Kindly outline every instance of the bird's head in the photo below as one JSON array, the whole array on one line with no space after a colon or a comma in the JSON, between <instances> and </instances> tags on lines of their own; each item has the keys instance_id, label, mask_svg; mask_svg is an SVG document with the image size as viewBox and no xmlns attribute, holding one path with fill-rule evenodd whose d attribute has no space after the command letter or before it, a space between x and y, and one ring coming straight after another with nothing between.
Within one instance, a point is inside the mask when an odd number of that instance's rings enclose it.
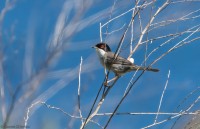
<instances>
[{"instance_id":1,"label":"bird's head","mask_svg":"<svg viewBox=\"0 0 200 129\"><path fill-rule=\"evenodd\" d=\"M111 52L111 50L109 46L107 45L109 44L103 43L99 43L97 44L91 48L100 49L106 52Z\"/></svg>"}]
</instances>

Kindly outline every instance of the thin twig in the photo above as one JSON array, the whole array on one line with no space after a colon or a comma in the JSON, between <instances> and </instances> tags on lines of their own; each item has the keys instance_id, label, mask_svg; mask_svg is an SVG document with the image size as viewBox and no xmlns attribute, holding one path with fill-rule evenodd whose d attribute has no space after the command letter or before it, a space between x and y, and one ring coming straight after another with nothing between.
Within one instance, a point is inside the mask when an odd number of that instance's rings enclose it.
<instances>
[{"instance_id":1,"label":"thin twig","mask_svg":"<svg viewBox=\"0 0 200 129\"><path fill-rule=\"evenodd\" d=\"M195 13L200 11L200 9L198 9L196 10L191 12L181 17L176 19L168 20L163 21L151 24L151 26L152 26L154 27L150 29L152 30L159 27L163 26L168 25L175 22L189 20L194 19L199 17L199 14L198 16L194 16L190 18L186 18L189 16Z\"/></svg>"},{"instance_id":2,"label":"thin twig","mask_svg":"<svg viewBox=\"0 0 200 129\"><path fill-rule=\"evenodd\" d=\"M178 106L177 106L175 111L187 100L189 100L187 99L196 93L199 92L200 88L200 87L197 87L196 89L191 92L182 100Z\"/></svg>"},{"instance_id":3,"label":"thin twig","mask_svg":"<svg viewBox=\"0 0 200 129\"><path fill-rule=\"evenodd\" d=\"M179 42L168 50L168 51L164 53L151 63L152 66L154 64L165 56L172 51L188 43L188 42L185 41L188 39L194 34L198 31L199 31L200 27L198 28L188 36ZM193 41L193 40L192 39L192 41ZM182 44L181 45L181 43L182 43Z\"/></svg>"},{"instance_id":4,"label":"thin twig","mask_svg":"<svg viewBox=\"0 0 200 129\"><path fill-rule=\"evenodd\" d=\"M134 10L137 8L142 8L150 5L155 2L153 1L151 1L151 2L140 5L136 6L135 7L130 9L127 11L126 11L123 13L111 19L107 22L102 25L102 27L106 26L106 25L115 20L121 17Z\"/></svg>"},{"instance_id":5,"label":"thin twig","mask_svg":"<svg viewBox=\"0 0 200 129\"><path fill-rule=\"evenodd\" d=\"M100 21L100 28L99 26L100 32L100 42L102 42L102 26Z\"/></svg>"},{"instance_id":6,"label":"thin twig","mask_svg":"<svg viewBox=\"0 0 200 129\"><path fill-rule=\"evenodd\" d=\"M162 123L166 122L170 120L178 117L183 115L183 114L188 112L199 100L200 99L200 95L187 109L181 112L180 113L180 114L173 116L167 119L163 120L159 122L154 123L144 127L141 129L144 129L152 127L156 125L158 125Z\"/></svg>"},{"instance_id":7,"label":"thin twig","mask_svg":"<svg viewBox=\"0 0 200 129\"><path fill-rule=\"evenodd\" d=\"M39 101L38 101L32 104L27 108L26 117L24 119L25 123L24 124L24 129L28 128L27 127L28 121L30 118L30 113L31 109L38 105L43 105L50 109L58 110L59 111L65 115L66 116L68 116L72 118L81 119L86 119L79 116L75 116L70 114L66 112L62 109L61 108L50 105L45 102ZM103 125L102 127L99 123L92 120L88 121L91 122L97 125L103 129Z\"/></svg>"},{"instance_id":8,"label":"thin twig","mask_svg":"<svg viewBox=\"0 0 200 129\"><path fill-rule=\"evenodd\" d=\"M134 30L134 20L135 22L134 18L131 23L131 35L130 48L130 53L131 53L133 48L132 47L133 42ZM137 12L135 8L132 12L132 17L136 15ZM135 5L135 7L138 6L139 1L137 0L136 0Z\"/></svg>"},{"instance_id":9,"label":"thin twig","mask_svg":"<svg viewBox=\"0 0 200 129\"><path fill-rule=\"evenodd\" d=\"M117 0L114 0L114 2L110 11L109 17L109 21L112 17L112 16L115 6L117 2ZM107 24L106 27L106 33L105 42L108 36L108 28L109 24ZM102 25L102 27L103 27L103 26Z\"/></svg>"},{"instance_id":10,"label":"thin twig","mask_svg":"<svg viewBox=\"0 0 200 129\"><path fill-rule=\"evenodd\" d=\"M113 33L117 32L121 30L125 27L126 24L123 25L123 26L118 29L114 30L113 31L104 33L105 34L109 35Z\"/></svg>"},{"instance_id":11,"label":"thin twig","mask_svg":"<svg viewBox=\"0 0 200 129\"><path fill-rule=\"evenodd\" d=\"M159 113L160 111L160 109L161 107L164 94L168 85L168 83L170 75L170 71L169 69L167 80L165 84L165 86L161 96L158 108L158 111L156 112ZM158 114L157 114L156 115L154 122L155 123L156 123L158 118Z\"/></svg>"},{"instance_id":12,"label":"thin twig","mask_svg":"<svg viewBox=\"0 0 200 129\"><path fill-rule=\"evenodd\" d=\"M78 88L78 106L79 114L81 119L82 125L83 123L82 115L81 111L80 98L80 94L81 80L81 72L82 64L82 60L83 60L81 56L80 68L79 71L79 76L78 81L79 79Z\"/></svg>"},{"instance_id":13,"label":"thin twig","mask_svg":"<svg viewBox=\"0 0 200 129\"><path fill-rule=\"evenodd\" d=\"M174 112L176 112L179 107L183 104L184 104L186 100L197 92L199 91L200 87L198 87L198 88L189 93L180 103L176 108ZM180 118L182 116L179 116L175 121L172 126L171 129L173 129L177 122Z\"/></svg>"},{"instance_id":14,"label":"thin twig","mask_svg":"<svg viewBox=\"0 0 200 129\"><path fill-rule=\"evenodd\" d=\"M178 114L187 115L200 115L198 112L183 112L185 113L179 112L175 113L167 112L158 112L160 113L156 112L118 112L113 115L158 115L156 114L163 115L180 115ZM113 114L114 113L97 113L96 116L109 116Z\"/></svg>"}]
</instances>

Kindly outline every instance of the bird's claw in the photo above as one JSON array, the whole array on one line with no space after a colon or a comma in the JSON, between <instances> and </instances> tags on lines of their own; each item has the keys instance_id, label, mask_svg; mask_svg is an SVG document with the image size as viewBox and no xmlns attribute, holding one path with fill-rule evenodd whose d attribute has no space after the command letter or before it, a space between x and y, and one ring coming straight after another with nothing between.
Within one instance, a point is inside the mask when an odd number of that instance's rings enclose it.
<instances>
[{"instance_id":1,"label":"bird's claw","mask_svg":"<svg viewBox=\"0 0 200 129\"><path fill-rule=\"evenodd\" d=\"M108 81L104 82L104 86L106 87L110 87L110 84L109 86L107 82Z\"/></svg>"}]
</instances>

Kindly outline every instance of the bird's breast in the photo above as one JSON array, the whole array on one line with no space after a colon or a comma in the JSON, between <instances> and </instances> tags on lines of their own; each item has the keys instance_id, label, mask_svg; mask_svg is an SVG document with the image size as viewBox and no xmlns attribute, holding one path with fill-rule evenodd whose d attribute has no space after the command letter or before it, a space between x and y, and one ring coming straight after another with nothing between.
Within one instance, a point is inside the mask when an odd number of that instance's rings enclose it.
<instances>
[{"instance_id":1,"label":"bird's breast","mask_svg":"<svg viewBox=\"0 0 200 129\"><path fill-rule=\"evenodd\" d=\"M103 66L105 66L106 52L100 49L96 49L97 54L99 58L100 62Z\"/></svg>"}]
</instances>

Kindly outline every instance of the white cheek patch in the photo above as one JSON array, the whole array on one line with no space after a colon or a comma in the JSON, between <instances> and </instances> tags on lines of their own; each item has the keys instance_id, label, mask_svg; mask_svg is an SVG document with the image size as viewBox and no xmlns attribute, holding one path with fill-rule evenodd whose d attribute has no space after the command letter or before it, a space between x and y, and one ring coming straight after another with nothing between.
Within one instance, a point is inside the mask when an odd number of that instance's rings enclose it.
<instances>
[{"instance_id":1,"label":"white cheek patch","mask_svg":"<svg viewBox=\"0 0 200 129\"><path fill-rule=\"evenodd\" d=\"M103 57L105 55L105 51L101 49L96 49L97 53L100 57Z\"/></svg>"}]
</instances>

